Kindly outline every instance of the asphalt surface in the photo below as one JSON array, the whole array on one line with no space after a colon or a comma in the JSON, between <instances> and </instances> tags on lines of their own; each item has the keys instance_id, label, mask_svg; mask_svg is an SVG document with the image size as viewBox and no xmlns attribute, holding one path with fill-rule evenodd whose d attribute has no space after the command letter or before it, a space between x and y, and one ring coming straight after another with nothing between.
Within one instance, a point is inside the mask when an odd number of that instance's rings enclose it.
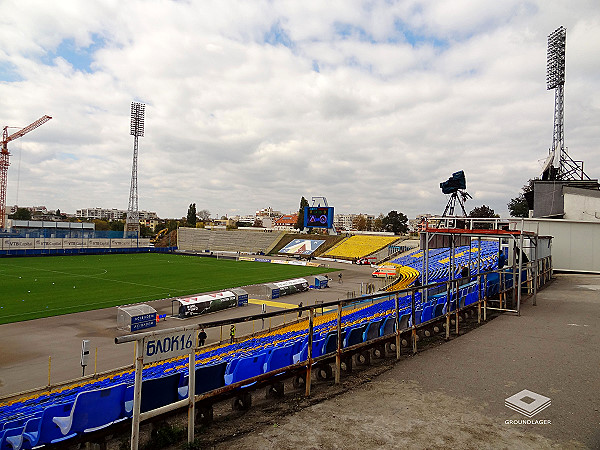
<instances>
[{"instance_id":1,"label":"asphalt surface","mask_svg":"<svg viewBox=\"0 0 600 450\"><path fill-rule=\"evenodd\" d=\"M251 433L217 447L246 449L339 448L470 448L525 448L529 449L552 448L600 448L600 275L557 275L555 280L538 294L537 307L529 300L523 304L521 316L506 313L467 333L395 364L393 368L348 392L302 410L257 433ZM529 418L505 406L505 400L525 389L549 398L551 405Z\"/></svg>"}]
</instances>

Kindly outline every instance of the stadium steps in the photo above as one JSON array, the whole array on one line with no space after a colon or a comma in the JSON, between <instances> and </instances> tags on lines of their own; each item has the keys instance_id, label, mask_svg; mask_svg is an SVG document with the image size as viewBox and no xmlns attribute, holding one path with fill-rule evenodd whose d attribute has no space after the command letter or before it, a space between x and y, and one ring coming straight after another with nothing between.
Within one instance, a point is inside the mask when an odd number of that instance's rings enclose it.
<instances>
[{"instance_id":1,"label":"stadium steps","mask_svg":"<svg viewBox=\"0 0 600 450\"><path fill-rule=\"evenodd\" d=\"M180 250L197 251L203 252L207 250L214 251L246 252L253 253L265 252L277 243L281 238L284 233L278 233L238 230L209 230L198 228L187 228L183 227L179 229L179 235L178 246Z\"/></svg>"},{"instance_id":2,"label":"stadium steps","mask_svg":"<svg viewBox=\"0 0 600 450\"><path fill-rule=\"evenodd\" d=\"M270 254L273 250L281 241L286 235L286 232L280 232L276 240L274 240L270 246L269 246L265 252L265 254Z\"/></svg>"}]
</instances>

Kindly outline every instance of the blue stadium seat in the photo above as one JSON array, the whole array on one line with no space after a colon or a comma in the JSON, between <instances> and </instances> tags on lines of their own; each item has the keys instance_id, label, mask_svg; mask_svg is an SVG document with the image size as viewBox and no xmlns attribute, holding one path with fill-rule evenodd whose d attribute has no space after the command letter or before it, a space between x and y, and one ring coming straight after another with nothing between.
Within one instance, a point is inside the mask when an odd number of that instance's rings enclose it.
<instances>
[{"instance_id":1,"label":"blue stadium seat","mask_svg":"<svg viewBox=\"0 0 600 450\"><path fill-rule=\"evenodd\" d=\"M415 325L419 325L421 322L422 313L422 309L415 309ZM412 319L412 314L410 314L409 317L408 326L411 327L413 326ZM402 326L401 329L403 329Z\"/></svg>"},{"instance_id":2,"label":"blue stadium seat","mask_svg":"<svg viewBox=\"0 0 600 450\"><path fill-rule=\"evenodd\" d=\"M384 336L386 335L393 334L395 331L395 317L391 316L388 316L384 321L382 325L381 326L380 332L380 336Z\"/></svg>"},{"instance_id":3,"label":"blue stadium seat","mask_svg":"<svg viewBox=\"0 0 600 450\"><path fill-rule=\"evenodd\" d=\"M324 337L323 339L313 340L312 353L312 358L316 358L326 353L324 352L326 339ZM305 345L298 357L296 362L300 362L308 360L308 345Z\"/></svg>"},{"instance_id":4,"label":"blue stadium seat","mask_svg":"<svg viewBox=\"0 0 600 450\"><path fill-rule=\"evenodd\" d=\"M409 328L409 321L411 317L411 315L410 313L406 313L400 316L399 325L399 329L402 330Z\"/></svg>"},{"instance_id":5,"label":"blue stadium seat","mask_svg":"<svg viewBox=\"0 0 600 450\"><path fill-rule=\"evenodd\" d=\"M331 331L326 337L324 342L322 354L328 354L337 351L337 345L338 347L337 338L337 331ZM345 337L346 330L344 329L341 334L342 343Z\"/></svg>"},{"instance_id":6,"label":"blue stadium seat","mask_svg":"<svg viewBox=\"0 0 600 450\"><path fill-rule=\"evenodd\" d=\"M304 339L299 339L295 341L294 341L293 345L292 352L294 355L299 353L307 342L308 342L308 335L303 338Z\"/></svg>"},{"instance_id":7,"label":"blue stadium seat","mask_svg":"<svg viewBox=\"0 0 600 450\"><path fill-rule=\"evenodd\" d=\"M54 423L53 418L57 416L64 416L64 414L70 414L74 403L64 403L51 405L45 408L39 421L36 429L32 431L27 430L23 433L24 445L25 448L31 448L48 444L59 442L70 438L76 436L76 432L64 436L59 427Z\"/></svg>"},{"instance_id":8,"label":"blue stadium seat","mask_svg":"<svg viewBox=\"0 0 600 450\"><path fill-rule=\"evenodd\" d=\"M478 299L476 290L473 292L468 293L465 300L465 305L468 305L477 302Z\"/></svg>"},{"instance_id":9,"label":"blue stadium seat","mask_svg":"<svg viewBox=\"0 0 600 450\"><path fill-rule=\"evenodd\" d=\"M14 449L13 442L16 444L21 442L21 438L23 431L23 425L13 428L3 429L5 430L0 431L0 450L9 450Z\"/></svg>"},{"instance_id":10,"label":"blue stadium seat","mask_svg":"<svg viewBox=\"0 0 600 450\"><path fill-rule=\"evenodd\" d=\"M2 430L16 428L21 427L28 421L33 418L37 417L41 417L42 413L41 411L38 413L22 417L5 422L1 428L0 429Z\"/></svg>"},{"instance_id":11,"label":"blue stadium seat","mask_svg":"<svg viewBox=\"0 0 600 450\"><path fill-rule=\"evenodd\" d=\"M358 344L363 342L363 335L366 328L368 324L363 324L365 325L360 325L353 328L348 332L347 332L345 337L343 341L343 347L346 347Z\"/></svg>"},{"instance_id":12,"label":"blue stadium seat","mask_svg":"<svg viewBox=\"0 0 600 450\"><path fill-rule=\"evenodd\" d=\"M363 340L364 341L366 341L374 339L380 336L380 330L381 326L383 323L384 319L380 319L378 320L374 320L369 323L364 333Z\"/></svg>"},{"instance_id":13,"label":"blue stadium seat","mask_svg":"<svg viewBox=\"0 0 600 450\"><path fill-rule=\"evenodd\" d=\"M195 393L198 395L225 386L224 377L227 366L227 362L222 362L220 363L198 367L195 373L196 377L195 382Z\"/></svg>"},{"instance_id":14,"label":"blue stadium seat","mask_svg":"<svg viewBox=\"0 0 600 450\"><path fill-rule=\"evenodd\" d=\"M179 400L178 390L182 376L181 373L173 373L173 374L157 378L144 380L142 383L141 400L140 412L146 412L175 402ZM133 394L134 386L132 385L127 387L124 397L124 407L126 416L131 416L133 409Z\"/></svg>"},{"instance_id":15,"label":"blue stadium seat","mask_svg":"<svg viewBox=\"0 0 600 450\"><path fill-rule=\"evenodd\" d=\"M291 365L293 360L292 358L293 356L292 352L294 345L288 345L276 349L268 356L266 361L264 364L264 373L269 372L275 370Z\"/></svg>"},{"instance_id":16,"label":"blue stadium seat","mask_svg":"<svg viewBox=\"0 0 600 450\"><path fill-rule=\"evenodd\" d=\"M12 439L19 439L13 442L9 441L12 444L13 450L20 450L21 448L26 449L30 449L31 447L28 442L25 441L24 438L25 433L34 432L38 429L41 420L41 416L30 419L26 422L23 429L23 433L19 436Z\"/></svg>"},{"instance_id":17,"label":"blue stadium seat","mask_svg":"<svg viewBox=\"0 0 600 450\"><path fill-rule=\"evenodd\" d=\"M241 357L234 366L233 370L229 370L231 366L228 366L224 377L226 386L227 385L235 383L254 377L263 373L263 366L267 355L265 351L258 354Z\"/></svg>"},{"instance_id":18,"label":"blue stadium seat","mask_svg":"<svg viewBox=\"0 0 600 450\"><path fill-rule=\"evenodd\" d=\"M432 305L428 305L423 308L423 309L421 317L421 322L426 322L432 319L433 314L434 310L434 306Z\"/></svg>"},{"instance_id":19,"label":"blue stadium seat","mask_svg":"<svg viewBox=\"0 0 600 450\"><path fill-rule=\"evenodd\" d=\"M443 311L445 307L445 304L443 303L439 303L435 305L434 313L433 314L433 318L439 317L439 316L443 315Z\"/></svg>"},{"instance_id":20,"label":"blue stadium seat","mask_svg":"<svg viewBox=\"0 0 600 450\"><path fill-rule=\"evenodd\" d=\"M124 383L118 385L107 387L103 389L93 390L81 392L77 395L69 416L63 417L54 417L53 421L59 426L63 435L68 435L74 433L83 433L95 431L110 425L122 417L125 390L127 385Z\"/></svg>"}]
</instances>

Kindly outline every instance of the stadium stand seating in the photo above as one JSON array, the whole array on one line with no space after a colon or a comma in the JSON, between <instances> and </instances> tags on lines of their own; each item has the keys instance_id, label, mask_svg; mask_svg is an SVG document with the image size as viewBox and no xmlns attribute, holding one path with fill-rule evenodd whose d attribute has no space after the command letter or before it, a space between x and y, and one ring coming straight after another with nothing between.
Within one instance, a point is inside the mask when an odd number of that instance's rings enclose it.
<instances>
[{"instance_id":1,"label":"stadium stand seating","mask_svg":"<svg viewBox=\"0 0 600 450\"><path fill-rule=\"evenodd\" d=\"M342 241L327 252L322 256L336 258L351 259L353 260L367 256L395 242L398 238L394 236L354 235Z\"/></svg>"},{"instance_id":2,"label":"stadium stand seating","mask_svg":"<svg viewBox=\"0 0 600 450\"><path fill-rule=\"evenodd\" d=\"M293 353L294 345L287 345L275 349L269 354L263 368L263 372L265 373L285 367L293 364Z\"/></svg>"},{"instance_id":3,"label":"stadium stand seating","mask_svg":"<svg viewBox=\"0 0 600 450\"><path fill-rule=\"evenodd\" d=\"M128 370L56 389L50 392L42 392L0 404L0 432L7 445L16 445L20 442L27 448L61 441L103 427L131 415L131 387L134 382L133 369ZM200 394L280 368L307 358L308 335L305 320L288 326L249 337L232 344L224 343L201 349L196 355L196 394ZM395 332L396 310L394 295L383 294L379 299L344 307L342 311L342 337L345 347ZM142 411L188 397L187 356L145 365L143 373ZM334 353L337 348L336 311L314 318L313 357ZM447 302L446 292L423 299L419 292L415 296L415 322L426 322L442 314ZM449 249L430 250L430 280L444 280L448 275ZM497 243L482 242L483 270L489 270L495 267L497 255ZM399 296L400 330L408 329L411 314L411 295ZM476 281L461 286L458 296L459 303L470 304L478 300ZM422 267L423 252L415 252L397 259L396 264L406 265L418 272ZM459 247L456 251L457 267L469 264L469 251L476 256L477 248ZM486 288L488 295L500 289L498 276L489 275ZM512 282L512 274L506 273L507 288ZM471 276L477 270L471 264ZM154 393L158 398L149 400Z\"/></svg>"},{"instance_id":4,"label":"stadium stand seating","mask_svg":"<svg viewBox=\"0 0 600 450\"><path fill-rule=\"evenodd\" d=\"M126 384L122 383L116 385L94 390L80 392L76 397L75 401L69 415L62 417L58 416L53 418L54 423L56 423L64 436L75 433L85 433L94 431L110 425L123 417L124 404Z\"/></svg>"},{"instance_id":5,"label":"stadium stand seating","mask_svg":"<svg viewBox=\"0 0 600 450\"><path fill-rule=\"evenodd\" d=\"M343 341L343 347L347 347L358 344L363 342L363 336L366 329L369 323L364 323L366 324L356 326L352 328L347 332L345 337Z\"/></svg>"},{"instance_id":6,"label":"stadium stand seating","mask_svg":"<svg viewBox=\"0 0 600 450\"><path fill-rule=\"evenodd\" d=\"M179 400L179 394L178 390L182 380L182 373L174 373L163 377L151 379L143 380L142 385L140 412L146 412L175 402ZM124 396L124 401L125 415L131 416L133 409L134 386L130 385L126 389Z\"/></svg>"},{"instance_id":7,"label":"stadium stand seating","mask_svg":"<svg viewBox=\"0 0 600 450\"><path fill-rule=\"evenodd\" d=\"M20 444L22 438L23 426L19 426L21 427L10 428L0 431L0 449L11 449Z\"/></svg>"},{"instance_id":8,"label":"stadium stand seating","mask_svg":"<svg viewBox=\"0 0 600 450\"><path fill-rule=\"evenodd\" d=\"M48 444L59 442L75 436L75 434L65 436L53 420L54 417L60 417L70 413L72 407L72 403L64 403L60 404L53 404L45 408L36 427L26 426L23 433L23 448L32 448Z\"/></svg>"},{"instance_id":9,"label":"stadium stand seating","mask_svg":"<svg viewBox=\"0 0 600 450\"><path fill-rule=\"evenodd\" d=\"M383 323L384 319L371 320L364 331L363 341L368 341L376 338L380 336L380 328Z\"/></svg>"},{"instance_id":10,"label":"stadium stand seating","mask_svg":"<svg viewBox=\"0 0 600 450\"><path fill-rule=\"evenodd\" d=\"M269 232L238 230L211 230L199 228L187 228L183 227L178 229L178 248L182 250L202 252L207 251L219 251L253 253L266 253L286 234L283 232Z\"/></svg>"},{"instance_id":11,"label":"stadium stand seating","mask_svg":"<svg viewBox=\"0 0 600 450\"><path fill-rule=\"evenodd\" d=\"M224 377L228 363L226 361L218 363L203 365L195 369L195 394L197 395L202 394L221 387L225 386ZM184 378L183 386L178 389L179 397L180 399L187 398L189 391L189 379L187 375Z\"/></svg>"}]
</instances>

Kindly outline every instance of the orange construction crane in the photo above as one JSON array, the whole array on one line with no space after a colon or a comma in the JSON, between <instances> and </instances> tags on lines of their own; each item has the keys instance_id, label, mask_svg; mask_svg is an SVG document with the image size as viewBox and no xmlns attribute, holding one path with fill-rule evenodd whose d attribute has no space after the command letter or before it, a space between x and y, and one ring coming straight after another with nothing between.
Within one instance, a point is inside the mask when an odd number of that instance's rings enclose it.
<instances>
[{"instance_id":1,"label":"orange construction crane","mask_svg":"<svg viewBox=\"0 0 600 450\"><path fill-rule=\"evenodd\" d=\"M9 158L10 154L7 147L7 143L23 136L33 130L50 120L52 117L45 115L29 125L10 135L8 135L8 126L3 127L2 141L0 141L0 229L5 229L6 205L7 179L7 175L9 164Z\"/></svg>"}]
</instances>

